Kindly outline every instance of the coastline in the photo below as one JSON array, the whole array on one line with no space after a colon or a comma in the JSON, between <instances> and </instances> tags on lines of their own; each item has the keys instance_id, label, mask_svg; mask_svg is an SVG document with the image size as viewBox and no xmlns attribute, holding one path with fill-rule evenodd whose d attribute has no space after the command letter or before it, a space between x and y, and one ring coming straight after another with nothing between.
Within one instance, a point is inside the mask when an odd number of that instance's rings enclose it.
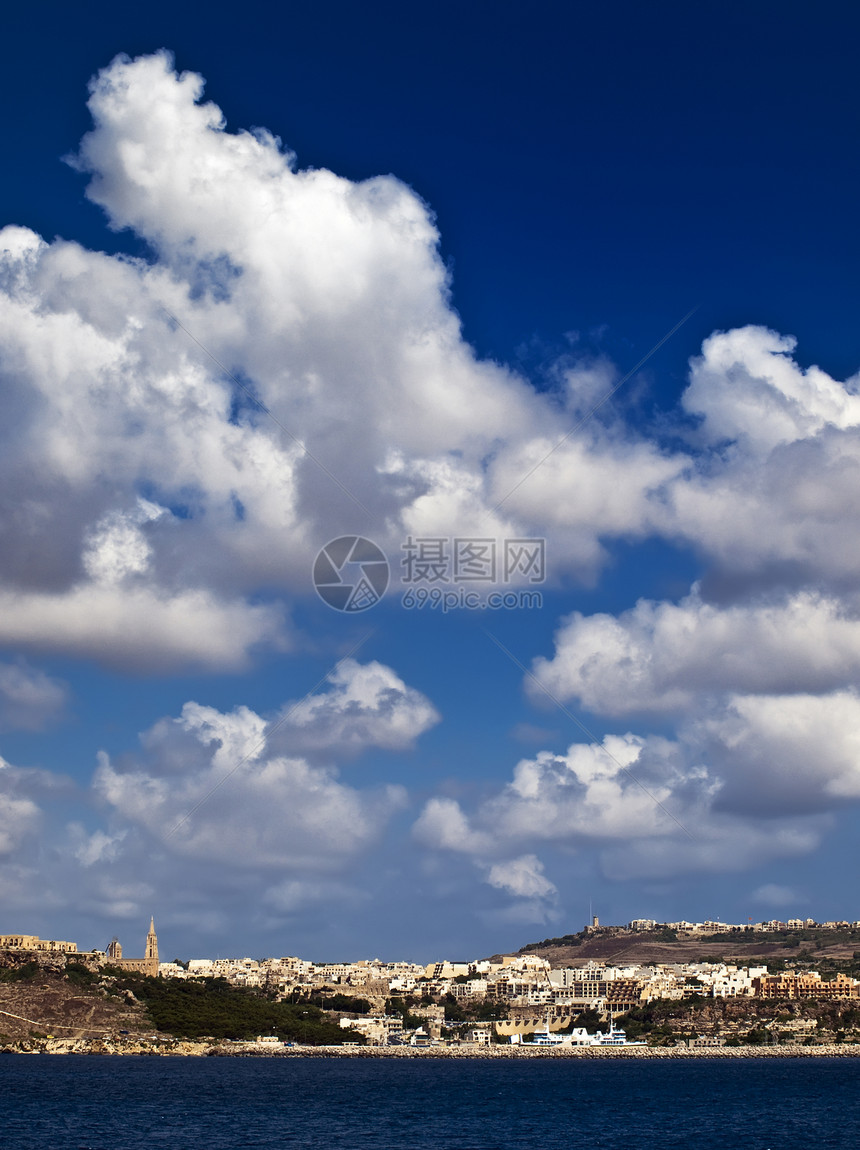
<instances>
[{"instance_id":1,"label":"coastline","mask_svg":"<svg viewBox=\"0 0 860 1150\"><path fill-rule=\"evenodd\" d=\"M791 1045L771 1047L714 1047L702 1048L656 1047L603 1048L583 1047L531 1049L522 1046L413 1048L407 1047L337 1048L311 1047L274 1052L270 1055L255 1051L247 1051L243 1057L392 1057L494 1059L526 1058L623 1059L749 1058L770 1057L794 1058L823 1057L860 1057L860 1046L833 1045L810 1047ZM225 1054L239 1054L239 1051L225 1051Z\"/></svg>"},{"instance_id":2,"label":"coastline","mask_svg":"<svg viewBox=\"0 0 860 1150\"><path fill-rule=\"evenodd\" d=\"M23 1044L20 1049L3 1048L0 1053L17 1055L34 1054L145 1057L191 1057L294 1058L483 1059L572 1059L664 1059L837 1058L860 1058L860 1045L836 1044L809 1046L794 1044L754 1047L607 1047L530 1048L526 1046L503 1046L415 1047L397 1046L383 1047L297 1046L273 1049L258 1043L169 1041L127 1042L93 1039L37 1039Z\"/></svg>"}]
</instances>

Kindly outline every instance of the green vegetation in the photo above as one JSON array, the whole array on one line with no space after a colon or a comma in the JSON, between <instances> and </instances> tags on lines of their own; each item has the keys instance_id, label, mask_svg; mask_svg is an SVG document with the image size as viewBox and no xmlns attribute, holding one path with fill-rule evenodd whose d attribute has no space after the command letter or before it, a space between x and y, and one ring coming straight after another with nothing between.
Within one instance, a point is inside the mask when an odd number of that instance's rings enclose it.
<instances>
[{"instance_id":1,"label":"green vegetation","mask_svg":"<svg viewBox=\"0 0 860 1150\"><path fill-rule=\"evenodd\" d=\"M315 993L307 991L294 990L282 1000L290 1004L296 1005L300 1004L304 1005L309 1004L323 1010L366 1015L371 1013L372 1008L370 1003L367 999L327 990L321 990Z\"/></svg>"},{"instance_id":2,"label":"green vegetation","mask_svg":"<svg viewBox=\"0 0 860 1150\"><path fill-rule=\"evenodd\" d=\"M490 1021L504 1019L508 1017L509 1009L505 1003L489 1000L481 1002L475 1002L469 1006L472 1018L476 1021Z\"/></svg>"},{"instance_id":3,"label":"green vegetation","mask_svg":"<svg viewBox=\"0 0 860 1150\"><path fill-rule=\"evenodd\" d=\"M857 1003L846 1000L832 1000L810 1004L815 1011L817 1018L817 1029L835 1032L851 1030L857 1032L860 1028L860 1007Z\"/></svg>"},{"instance_id":4,"label":"green vegetation","mask_svg":"<svg viewBox=\"0 0 860 1150\"><path fill-rule=\"evenodd\" d=\"M508 1014L508 1007L503 1003L491 1000L482 1001L472 1000L459 1000L449 993L438 1000L444 1007L446 1021L459 1023L492 1021L506 1018Z\"/></svg>"},{"instance_id":5,"label":"green vegetation","mask_svg":"<svg viewBox=\"0 0 860 1150\"><path fill-rule=\"evenodd\" d=\"M605 1020L599 1012L591 1008L588 1008L579 1014L566 1026L558 1033L569 1034L572 1030L583 1028L593 1033L598 1029L605 1027Z\"/></svg>"},{"instance_id":6,"label":"green vegetation","mask_svg":"<svg viewBox=\"0 0 860 1150\"><path fill-rule=\"evenodd\" d=\"M576 1028L584 1028L590 1032L594 1032L603 1025L603 1020L601 1014L593 1008L587 1008L578 1015L573 1021L572 1026Z\"/></svg>"},{"instance_id":7,"label":"green vegetation","mask_svg":"<svg viewBox=\"0 0 860 1150\"><path fill-rule=\"evenodd\" d=\"M254 990L234 987L221 977L190 981L156 978L123 972L117 979L117 989L135 997L144 1005L154 1027L159 1031L190 1039L208 1037L218 1039L251 1040L257 1036L273 1034L282 1040L314 1045L338 1044L345 1040L363 1042L364 1038L352 1030L345 1030L324 1016L318 1007L308 1004L292 1004L272 1001Z\"/></svg>"},{"instance_id":8,"label":"green vegetation","mask_svg":"<svg viewBox=\"0 0 860 1150\"><path fill-rule=\"evenodd\" d=\"M570 934L558 937L545 939L543 941L530 944L521 948L519 953L528 953L546 948L567 947L572 947L581 945L586 936L586 932L580 932L576 934Z\"/></svg>"},{"instance_id":9,"label":"green vegetation","mask_svg":"<svg viewBox=\"0 0 860 1150\"><path fill-rule=\"evenodd\" d=\"M18 967L7 968L0 970L0 982L14 982L18 981L31 980L40 974L41 968L37 962L29 961Z\"/></svg>"},{"instance_id":10,"label":"green vegetation","mask_svg":"<svg viewBox=\"0 0 860 1150\"><path fill-rule=\"evenodd\" d=\"M688 1030L693 1038L699 1029L694 1025L696 1016L714 1007L712 1001L695 993L681 1000L669 999L657 999L632 1009L617 1019L617 1025L626 1031L629 1038L644 1038L652 1045L671 1045L676 1038L681 1037L681 1032Z\"/></svg>"},{"instance_id":11,"label":"green vegetation","mask_svg":"<svg viewBox=\"0 0 860 1150\"><path fill-rule=\"evenodd\" d=\"M661 999L639 1006L617 1020L630 1037L645 1038L652 1045L661 1045L703 1034L724 1036L727 1046L757 1046L781 1043L802 1043L809 1045L833 1042L860 1042L860 1004L855 1000L766 1000L753 998L733 999L710 999L702 995L694 994L683 999ZM795 1028L794 1023L801 1021L815 1023L814 1038L803 1027Z\"/></svg>"},{"instance_id":12,"label":"green vegetation","mask_svg":"<svg viewBox=\"0 0 860 1150\"><path fill-rule=\"evenodd\" d=\"M340 993L328 994L310 995L305 1001L324 1010L345 1013L352 1013L366 1015L371 1013L371 1004L367 999L345 995Z\"/></svg>"},{"instance_id":13,"label":"green vegetation","mask_svg":"<svg viewBox=\"0 0 860 1150\"><path fill-rule=\"evenodd\" d=\"M410 1008L416 1004L413 996L400 997L396 996L387 999L385 1005L385 1014L390 1015L398 1014L402 1017L404 1029L417 1029L426 1021L424 1017L416 1014L412 1014Z\"/></svg>"},{"instance_id":14,"label":"green vegetation","mask_svg":"<svg viewBox=\"0 0 860 1150\"><path fill-rule=\"evenodd\" d=\"M79 963L67 963L65 970L65 975L68 981L74 985L80 987L90 987L99 982L99 975L92 972L85 966Z\"/></svg>"},{"instance_id":15,"label":"green vegetation","mask_svg":"<svg viewBox=\"0 0 860 1150\"><path fill-rule=\"evenodd\" d=\"M747 1034L743 1036L743 1043L749 1045L765 1045L772 1044L774 1040L774 1036L770 1030L759 1028L755 1028L750 1030Z\"/></svg>"}]
</instances>

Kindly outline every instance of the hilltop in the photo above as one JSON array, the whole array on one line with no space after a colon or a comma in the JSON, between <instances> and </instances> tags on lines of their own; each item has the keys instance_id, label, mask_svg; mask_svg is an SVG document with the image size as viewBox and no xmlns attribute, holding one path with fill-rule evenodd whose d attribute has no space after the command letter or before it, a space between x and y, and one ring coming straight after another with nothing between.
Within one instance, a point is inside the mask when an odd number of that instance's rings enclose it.
<instances>
[{"instance_id":1,"label":"hilltop","mask_svg":"<svg viewBox=\"0 0 860 1150\"><path fill-rule=\"evenodd\" d=\"M832 963L846 969L856 963L860 952L860 929L852 927L833 929L818 927L794 930L768 931L742 931L711 934L678 932L671 930L633 931L620 926L593 928L525 945L518 953L538 955L548 960L553 967L581 966L590 961L620 966L722 961L742 966L766 964L772 969L781 964L790 965L812 963L825 967Z\"/></svg>"}]
</instances>

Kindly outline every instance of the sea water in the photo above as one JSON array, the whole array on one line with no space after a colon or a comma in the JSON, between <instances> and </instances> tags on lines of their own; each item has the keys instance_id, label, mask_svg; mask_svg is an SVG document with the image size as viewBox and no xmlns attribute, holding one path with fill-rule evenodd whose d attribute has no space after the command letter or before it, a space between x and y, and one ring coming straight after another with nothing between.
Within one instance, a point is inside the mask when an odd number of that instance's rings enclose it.
<instances>
[{"instance_id":1,"label":"sea water","mask_svg":"<svg viewBox=\"0 0 860 1150\"><path fill-rule=\"evenodd\" d=\"M282 1147L312 1150L552 1150L571 1147L778 1150L860 1146L860 1059L732 1059L648 1060L618 1059L276 1059L61 1056L40 1055L0 1057L0 1147L4 1150L133 1150L165 1146L175 1150L231 1150Z\"/></svg>"}]
</instances>

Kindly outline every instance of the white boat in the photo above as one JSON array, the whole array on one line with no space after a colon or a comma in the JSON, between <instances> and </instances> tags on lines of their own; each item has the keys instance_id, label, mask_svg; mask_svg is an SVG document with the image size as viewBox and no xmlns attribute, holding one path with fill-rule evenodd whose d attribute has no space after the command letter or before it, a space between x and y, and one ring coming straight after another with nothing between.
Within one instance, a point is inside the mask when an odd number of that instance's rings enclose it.
<instances>
[{"instance_id":1,"label":"white boat","mask_svg":"<svg viewBox=\"0 0 860 1150\"><path fill-rule=\"evenodd\" d=\"M610 1028L607 1034L598 1031L594 1037L595 1040L593 1045L602 1046L646 1046L645 1042L641 1040L628 1040L624 1030L616 1027L610 1022Z\"/></svg>"},{"instance_id":2,"label":"white boat","mask_svg":"<svg viewBox=\"0 0 860 1150\"><path fill-rule=\"evenodd\" d=\"M555 1046L564 1045L566 1036L559 1033L550 1032L547 1021L543 1028L535 1031L527 1045L544 1046Z\"/></svg>"},{"instance_id":3,"label":"white boat","mask_svg":"<svg viewBox=\"0 0 860 1150\"><path fill-rule=\"evenodd\" d=\"M566 1034L550 1031L548 1017L542 1028L536 1030L529 1041L525 1042L519 1034L511 1035L511 1043L530 1046L551 1047L567 1046L618 1047L645 1046L646 1042L639 1040L628 1040L625 1031L610 1023L609 1031L605 1034L598 1030L593 1036L583 1028L576 1028Z\"/></svg>"}]
</instances>

